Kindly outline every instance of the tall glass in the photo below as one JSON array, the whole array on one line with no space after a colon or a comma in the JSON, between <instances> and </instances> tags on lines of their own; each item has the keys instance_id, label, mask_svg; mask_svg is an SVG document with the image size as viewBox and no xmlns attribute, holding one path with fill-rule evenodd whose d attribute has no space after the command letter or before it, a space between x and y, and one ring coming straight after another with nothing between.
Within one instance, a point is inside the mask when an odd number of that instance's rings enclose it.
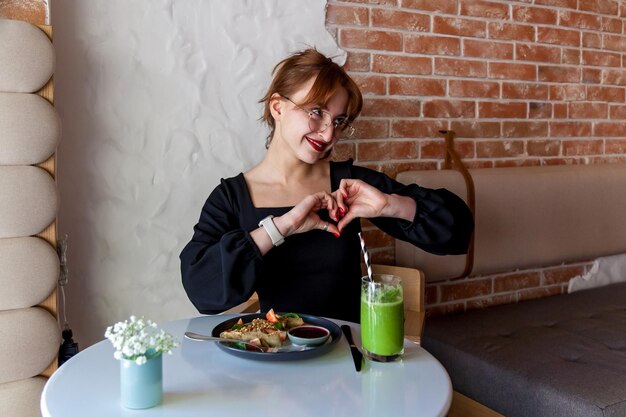
<instances>
[{"instance_id":1,"label":"tall glass","mask_svg":"<svg viewBox=\"0 0 626 417\"><path fill-rule=\"evenodd\" d=\"M362 279L361 302L361 335L363 352L365 356L372 360L382 362L388 362L396 360L403 354L404 334L404 318L403 289L401 279L394 275L374 274L372 283L366 275Z\"/></svg>"}]
</instances>

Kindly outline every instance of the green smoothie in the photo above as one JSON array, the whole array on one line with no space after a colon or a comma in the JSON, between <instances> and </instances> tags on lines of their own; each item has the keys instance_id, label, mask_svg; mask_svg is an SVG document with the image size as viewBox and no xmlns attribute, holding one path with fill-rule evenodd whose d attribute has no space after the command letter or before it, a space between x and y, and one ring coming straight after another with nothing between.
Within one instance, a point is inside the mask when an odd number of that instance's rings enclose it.
<instances>
[{"instance_id":1,"label":"green smoothie","mask_svg":"<svg viewBox=\"0 0 626 417\"><path fill-rule=\"evenodd\" d=\"M401 283L397 286L387 285L376 285L376 289L367 290L367 284L364 284L361 299L361 330L362 346L368 353L378 356L393 356L401 354L403 350L404 328L404 313L402 290Z\"/></svg>"}]
</instances>

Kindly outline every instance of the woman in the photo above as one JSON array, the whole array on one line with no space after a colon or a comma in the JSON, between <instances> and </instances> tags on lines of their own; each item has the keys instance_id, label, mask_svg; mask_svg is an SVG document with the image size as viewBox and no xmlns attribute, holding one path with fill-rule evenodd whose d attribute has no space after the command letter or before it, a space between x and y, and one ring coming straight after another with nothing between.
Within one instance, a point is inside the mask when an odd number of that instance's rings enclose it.
<instances>
[{"instance_id":1,"label":"woman","mask_svg":"<svg viewBox=\"0 0 626 417\"><path fill-rule=\"evenodd\" d=\"M192 239L180 254L183 284L191 301L201 313L215 314L244 302L256 291L263 311L273 308L277 311L304 313L359 322L359 313L361 269L360 265L359 218L365 218L393 237L411 242L423 249L436 254L458 254L466 252L473 227L471 213L463 201L446 190L431 190L412 185L405 186L378 172L353 165L351 161L331 162L326 159L341 135L348 136L355 132L351 125L362 109L362 97L357 85L339 66L314 49L308 49L284 59L274 69L274 78L262 102L265 106L263 119L270 127L266 154L260 163L245 173L223 180L206 201Z\"/></svg>"}]
</instances>

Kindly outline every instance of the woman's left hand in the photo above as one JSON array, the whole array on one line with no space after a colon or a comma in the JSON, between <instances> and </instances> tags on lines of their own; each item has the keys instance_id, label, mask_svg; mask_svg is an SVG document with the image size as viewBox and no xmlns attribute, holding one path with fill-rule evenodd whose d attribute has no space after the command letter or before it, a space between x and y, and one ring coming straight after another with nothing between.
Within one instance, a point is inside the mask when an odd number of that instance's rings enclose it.
<instances>
[{"instance_id":1,"label":"woman's left hand","mask_svg":"<svg viewBox=\"0 0 626 417\"><path fill-rule=\"evenodd\" d=\"M366 218L381 217L384 213L385 209L388 205L388 195L382 192L376 188L358 179L342 179L338 189L335 193L335 198L338 204L340 212L343 210L344 215L338 223L339 230L341 230L354 219L359 217Z\"/></svg>"},{"instance_id":2,"label":"woman's left hand","mask_svg":"<svg viewBox=\"0 0 626 417\"><path fill-rule=\"evenodd\" d=\"M382 192L376 188L358 179L342 179L339 186L338 190L335 191L334 196L337 202L339 211L343 216L337 225L340 231L355 218L395 217L411 221L415 217L416 203L412 198L395 194L387 194Z\"/></svg>"}]
</instances>

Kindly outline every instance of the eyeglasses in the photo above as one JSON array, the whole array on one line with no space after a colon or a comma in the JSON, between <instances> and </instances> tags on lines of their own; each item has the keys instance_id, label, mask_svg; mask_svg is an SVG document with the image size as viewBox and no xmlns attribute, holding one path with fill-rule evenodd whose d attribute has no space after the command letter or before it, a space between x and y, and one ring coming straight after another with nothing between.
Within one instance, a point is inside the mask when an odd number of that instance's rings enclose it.
<instances>
[{"instance_id":1,"label":"eyeglasses","mask_svg":"<svg viewBox=\"0 0 626 417\"><path fill-rule=\"evenodd\" d=\"M332 115L327 111L317 108L309 110L303 108L286 96L282 96L292 103L297 108L307 113L309 117L309 127L313 132L320 133L324 132L331 124L334 126L335 131L339 131L342 132L344 137L349 137L353 136L356 130L349 122L347 117L340 117L333 120Z\"/></svg>"}]
</instances>

